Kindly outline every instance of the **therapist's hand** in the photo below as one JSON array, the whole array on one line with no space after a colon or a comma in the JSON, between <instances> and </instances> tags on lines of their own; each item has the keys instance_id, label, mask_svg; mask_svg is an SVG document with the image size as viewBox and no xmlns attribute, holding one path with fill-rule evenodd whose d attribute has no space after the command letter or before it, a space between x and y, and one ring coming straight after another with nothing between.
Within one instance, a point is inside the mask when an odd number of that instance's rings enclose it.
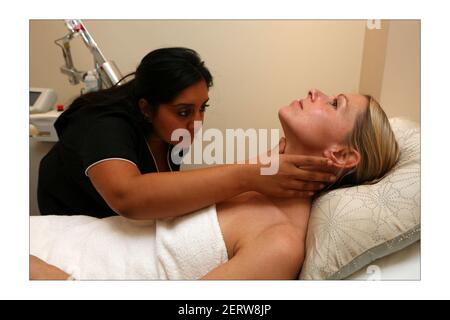
<instances>
[{"instance_id":1,"label":"therapist's hand","mask_svg":"<svg viewBox=\"0 0 450 320\"><path fill-rule=\"evenodd\" d=\"M279 149L279 154L284 154L285 149L286 145L286 139L287 138L284 137L280 138L280 139L278 147Z\"/></svg>"},{"instance_id":2,"label":"therapist's hand","mask_svg":"<svg viewBox=\"0 0 450 320\"><path fill-rule=\"evenodd\" d=\"M329 159L323 157L283 154L286 142L280 139L279 152L280 150L278 172L274 175L261 175L260 169L254 173L251 182L251 188L255 191L262 193L269 196L282 197L310 197L316 192L322 189L327 185L335 181L335 177L333 173L334 168ZM262 168L259 165L258 169Z\"/></svg>"}]
</instances>

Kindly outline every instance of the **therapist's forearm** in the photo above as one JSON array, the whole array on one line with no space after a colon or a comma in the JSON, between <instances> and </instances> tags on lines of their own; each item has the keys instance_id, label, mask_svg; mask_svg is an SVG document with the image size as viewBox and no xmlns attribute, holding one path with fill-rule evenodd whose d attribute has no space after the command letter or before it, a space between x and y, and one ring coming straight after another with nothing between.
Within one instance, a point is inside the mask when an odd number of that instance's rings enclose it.
<instances>
[{"instance_id":1,"label":"therapist's forearm","mask_svg":"<svg viewBox=\"0 0 450 320\"><path fill-rule=\"evenodd\" d=\"M215 167L186 171L143 174L130 180L125 194L119 205L120 214L131 219L151 219L173 217L183 215L222 201L251 190L250 177L255 173L251 172L259 169L256 165L227 165Z\"/></svg>"}]
</instances>

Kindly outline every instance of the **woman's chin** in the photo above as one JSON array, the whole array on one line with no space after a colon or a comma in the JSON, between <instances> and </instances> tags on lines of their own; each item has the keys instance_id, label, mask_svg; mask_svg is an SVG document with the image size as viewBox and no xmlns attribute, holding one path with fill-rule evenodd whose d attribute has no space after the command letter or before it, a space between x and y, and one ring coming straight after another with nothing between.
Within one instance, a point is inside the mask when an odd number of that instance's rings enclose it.
<instances>
[{"instance_id":1,"label":"woman's chin","mask_svg":"<svg viewBox=\"0 0 450 320\"><path fill-rule=\"evenodd\" d=\"M282 106L278 111L278 116L281 123L283 124L286 120L289 115L289 106Z\"/></svg>"}]
</instances>

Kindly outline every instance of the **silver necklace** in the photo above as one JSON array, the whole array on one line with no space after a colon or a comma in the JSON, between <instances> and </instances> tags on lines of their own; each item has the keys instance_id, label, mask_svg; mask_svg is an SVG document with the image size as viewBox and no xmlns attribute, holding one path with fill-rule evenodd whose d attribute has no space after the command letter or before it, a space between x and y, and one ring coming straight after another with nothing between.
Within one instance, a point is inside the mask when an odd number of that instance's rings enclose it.
<instances>
[{"instance_id":1,"label":"silver necklace","mask_svg":"<svg viewBox=\"0 0 450 320\"><path fill-rule=\"evenodd\" d=\"M152 151L150 146L147 140L146 139L146 143L151 156L154 162L158 173L160 172L158 165ZM168 148L166 158L167 162L171 172L173 171L171 164L169 160L169 152L170 148Z\"/></svg>"}]
</instances>

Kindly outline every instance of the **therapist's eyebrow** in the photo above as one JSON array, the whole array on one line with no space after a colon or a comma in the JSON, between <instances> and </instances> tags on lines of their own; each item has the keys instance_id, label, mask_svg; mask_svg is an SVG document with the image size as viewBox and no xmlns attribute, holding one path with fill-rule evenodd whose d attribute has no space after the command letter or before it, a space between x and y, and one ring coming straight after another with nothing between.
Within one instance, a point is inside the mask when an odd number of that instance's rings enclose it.
<instances>
[{"instance_id":1,"label":"therapist's eyebrow","mask_svg":"<svg viewBox=\"0 0 450 320\"><path fill-rule=\"evenodd\" d=\"M195 107L195 104L189 103L180 103L176 104L172 105L172 106L177 107ZM209 100L209 98L205 100L202 104L202 106L206 104Z\"/></svg>"}]
</instances>

